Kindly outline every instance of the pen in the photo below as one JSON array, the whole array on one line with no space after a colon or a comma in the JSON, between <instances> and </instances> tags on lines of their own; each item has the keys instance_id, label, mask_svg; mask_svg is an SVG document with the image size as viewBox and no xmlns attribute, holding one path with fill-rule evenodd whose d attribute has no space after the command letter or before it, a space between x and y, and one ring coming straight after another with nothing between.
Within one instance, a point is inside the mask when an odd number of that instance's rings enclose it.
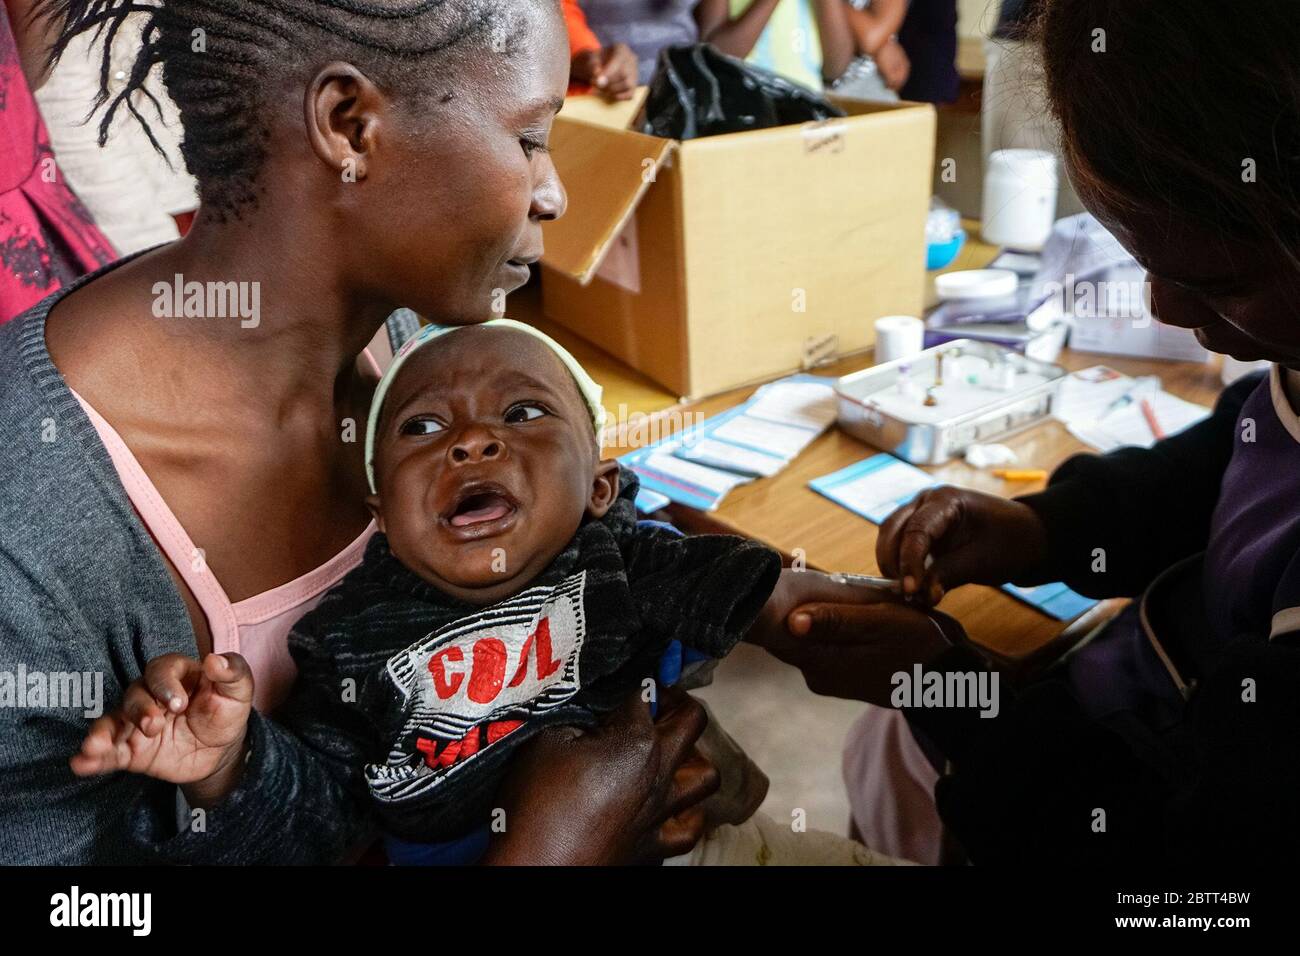
<instances>
[{"instance_id":1,"label":"pen","mask_svg":"<svg viewBox=\"0 0 1300 956\"><path fill-rule=\"evenodd\" d=\"M1141 410L1154 436L1158 440L1163 440L1166 436L1155 414L1154 408L1148 400L1144 398L1140 403Z\"/></svg>"},{"instance_id":2,"label":"pen","mask_svg":"<svg viewBox=\"0 0 1300 956\"><path fill-rule=\"evenodd\" d=\"M1025 482L1045 481L1049 476L1047 470L1031 469L996 469L991 473L996 477L1009 481Z\"/></svg>"}]
</instances>

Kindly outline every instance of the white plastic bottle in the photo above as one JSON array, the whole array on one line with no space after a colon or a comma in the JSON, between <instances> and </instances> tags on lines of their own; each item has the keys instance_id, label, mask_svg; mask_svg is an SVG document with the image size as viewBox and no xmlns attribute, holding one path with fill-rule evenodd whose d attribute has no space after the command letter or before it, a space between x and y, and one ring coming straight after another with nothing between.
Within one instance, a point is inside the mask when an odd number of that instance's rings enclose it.
<instances>
[{"instance_id":1,"label":"white plastic bottle","mask_svg":"<svg viewBox=\"0 0 1300 956\"><path fill-rule=\"evenodd\" d=\"M1059 185L1057 162L1052 154L1043 150L1007 149L990 153L984 184L982 218L982 238L989 244L1026 252L1039 252L1050 235L1054 221Z\"/></svg>"}]
</instances>

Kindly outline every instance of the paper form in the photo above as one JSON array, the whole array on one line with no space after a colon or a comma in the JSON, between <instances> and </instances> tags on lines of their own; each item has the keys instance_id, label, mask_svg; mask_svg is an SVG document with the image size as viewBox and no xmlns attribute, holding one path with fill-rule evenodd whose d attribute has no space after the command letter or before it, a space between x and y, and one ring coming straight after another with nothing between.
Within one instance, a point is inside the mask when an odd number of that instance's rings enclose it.
<instances>
[{"instance_id":1,"label":"paper form","mask_svg":"<svg viewBox=\"0 0 1300 956\"><path fill-rule=\"evenodd\" d=\"M711 432L710 437L789 460L795 457L818 436L818 432L803 428L781 424L752 417L747 413L731 419Z\"/></svg>"},{"instance_id":2,"label":"paper form","mask_svg":"<svg viewBox=\"0 0 1300 956\"><path fill-rule=\"evenodd\" d=\"M1134 401L1097 422L1081 422L1068 425L1072 434L1104 453L1125 446L1152 447L1158 440L1144 414L1138 401ZM1212 413L1209 408L1184 401L1166 392L1158 392L1147 399L1165 437L1175 434L1208 417Z\"/></svg>"},{"instance_id":3,"label":"paper form","mask_svg":"<svg viewBox=\"0 0 1300 956\"><path fill-rule=\"evenodd\" d=\"M1141 384L1138 380L1122 374L1105 366L1095 366L1069 375L1062 381L1054 409L1054 417L1067 424L1082 421L1092 421L1103 415L1114 402ZM1149 387L1134 394L1150 394L1159 388L1158 383L1152 383Z\"/></svg>"},{"instance_id":4,"label":"paper form","mask_svg":"<svg viewBox=\"0 0 1300 956\"><path fill-rule=\"evenodd\" d=\"M738 485L750 480L746 477L713 468L704 467L682 459L666 452L659 452L648 457L644 465L650 469L679 480L687 482L710 492L723 493Z\"/></svg>"},{"instance_id":5,"label":"paper form","mask_svg":"<svg viewBox=\"0 0 1300 956\"><path fill-rule=\"evenodd\" d=\"M1166 436L1173 435L1211 415L1210 408L1185 401L1160 389L1158 378L1147 381L1120 375L1102 365L1070 375L1062 385L1055 414L1077 438L1105 453L1123 446L1152 447L1158 440L1142 411L1141 400L1147 401ZM1115 406L1127 393L1132 398L1125 403Z\"/></svg>"},{"instance_id":6,"label":"paper form","mask_svg":"<svg viewBox=\"0 0 1300 956\"><path fill-rule=\"evenodd\" d=\"M759 390L746 412L749 416L821 432L835 421L838 413L838 401L832 386L806 382L778 382Z\"/></svg>"},{"instance_id":7,"label":"paper form","mask_svg":"<svg viewBox=\"0 0 1300 956\"><path fill-rule=\"evenodd\" d=\"M1071 621L1097 604L1097 600L1078 594L1061 582L1034 587L1024 588L1009 584L1002 587L1005 592L1049 616L1061 621Z\"/></svg>"},{"instance_id":8,"label":"paper form","mask_svg":"<svg viewBox=\"0 0 1300 956\"><path fill-rule=\"evenodd\" d=\"M924 489L940 485L929 474L890 455L881 454L809 483L814 490L878 525L882 523L893 511L909 502Z\"/></svg>"},{"instance_id":9,"label":"paper form","mask_svg":"<svg viewBox=\"0 0 1300 956\"><path fill-rule=\"evenodd\" d=\"M704 438L682 448L677 455L690 461L739 473L763 477L771 477L783 469L788 463L788 459L771 455L710 438Z\"/></svg>"},{"instance_id":10,"label":"paper form","mask_svg":"<svg viewBox=\"0 0 1300 956\"><path fill-rule=\"evenodd\" d=\"M774 476L835 421L838 403L828 379L805 374L761 387L746 403L720 414L691 429L684 441L680 436L626 454L620 462L640 475L642 489L701 510L714 511L731 489L759 477Z\"/></svg>"},{"instance_id":11,"label":"paper form","mask_svg":"<svg viewBox=\"0 0 1300 956\"><path fill-rule=\"evenodd\" d=\"M672 500L705 511L715 510L729 491L738 486L750 482L752 478L696 464L677 457L672 453L675 449L672 443L653 450L633 464L645 489L667 496Z\"/></svg>"},{"instance_id":12,"label":"paper form","mask_svg":"<svg viewBox=\"0 0 1300 956\"><path fill-rule=\"evenodd\" d=\"M642 514L651 514L665 508L671 503L671 499L664 495L648 489L644 485L639 488L635 503L637 510Z\"/></svg>"}]
</instances>

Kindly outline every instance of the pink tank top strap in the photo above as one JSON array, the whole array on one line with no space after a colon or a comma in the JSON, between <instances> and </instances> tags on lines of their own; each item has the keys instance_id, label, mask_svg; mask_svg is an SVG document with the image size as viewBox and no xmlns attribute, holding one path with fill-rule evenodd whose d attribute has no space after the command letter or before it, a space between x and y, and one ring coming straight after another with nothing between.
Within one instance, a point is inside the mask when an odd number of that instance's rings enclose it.
<instances>
[{"instance_id":1,"label":"pink tank top strap","mask_svg":"<svg viewBox=\"0 0 1300 956\"><path fill-rule=\"evenodd\" d=\"M366 546L375 529L373 521L364 533L326 563L292 581L234 604L233 610L237 623L241 630L268 622L305 605L333 587L362 560Z\"/></svg>"},{"instance_id":2,"label":"pink tank top strap","mask_svg":"<svg viewBox=\"0 0 1300 956\"><path fill-rule=\"evenodd\" d=\"M197 548L118 433L91 405L74 390L73 394L94 426L108 452L125 490L142 521L198 602L207 620L212 634L214 649L217 653L235 652L239 650L238 622L232 605L223 589L207 568L202 550Z\"/></svg>"}]
</instances>

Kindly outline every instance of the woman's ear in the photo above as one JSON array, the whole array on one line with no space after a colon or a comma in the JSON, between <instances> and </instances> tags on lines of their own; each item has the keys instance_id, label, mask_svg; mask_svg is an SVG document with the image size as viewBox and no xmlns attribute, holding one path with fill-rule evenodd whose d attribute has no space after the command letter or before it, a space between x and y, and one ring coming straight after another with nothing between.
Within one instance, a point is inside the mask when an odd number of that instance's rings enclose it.
<instances>
[{"instance_id":1,"label":"woman's ear","mask_svg":"<svg viewBox=\"0 0 1300 956\"><path fill-rule=\"evenodd\" d=\"M598 462L592 485L591 494L587 511L589 517L597 519L603 518L617 498L619 491L619 466L617 461L610 459Z\"/></svg>"},{"instance_id":2,"label":"woman's ear","mask_svg":"<svg viewBox=\"0 0 1300 956\"><path fill-rule=\"evenodd\" d=\"M376 141L381 115L388 102L382 92L357 68L345 62L330 62L318 71L306 89L304 108L308 139L315 154L339 175L342 182L359 182L367 177Z\"/></svg>"},{"instance_id":3,"label":"woman's ear","mask_svg":"<svg viewBox=\"0 0 1300 956\"><path fill-rule=\"evenodd\" d=\"M366 496L365 502L376 524L378 531L386 534L380 498L378 494L371 494Z\"/></svg>"}]
</instances>

